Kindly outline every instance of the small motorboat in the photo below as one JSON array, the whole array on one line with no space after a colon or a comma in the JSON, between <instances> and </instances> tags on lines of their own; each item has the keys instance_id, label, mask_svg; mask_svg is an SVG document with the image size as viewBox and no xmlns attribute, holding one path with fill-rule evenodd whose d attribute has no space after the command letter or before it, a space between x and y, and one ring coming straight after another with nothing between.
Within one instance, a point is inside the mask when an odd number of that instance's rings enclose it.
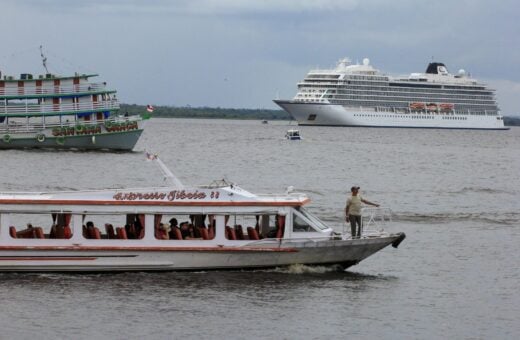
<instances>
[{"instance_id":1,"label":"small motorboat","mask_svg":"<svg viewBox=\"0 0 520 340\"><path fill-rule=\"evenodd\" d=\"M302 138L300 134L299 130L291 129L287 131L285 137L289 140L301 140Z\"/></svg>"}]
</instances>

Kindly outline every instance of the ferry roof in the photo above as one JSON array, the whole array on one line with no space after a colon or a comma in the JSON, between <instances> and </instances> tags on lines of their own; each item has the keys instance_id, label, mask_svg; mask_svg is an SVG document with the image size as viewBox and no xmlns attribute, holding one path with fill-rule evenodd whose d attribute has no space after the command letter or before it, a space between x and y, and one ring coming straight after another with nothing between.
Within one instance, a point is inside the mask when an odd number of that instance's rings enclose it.
<instances>
[{"instance_id":1,"label":"ferry roof","mask_svg":"<svg viewBox=\"0 0 520 340\"><path fill-rule=\"evenodd\" d=\"M37 205L42 206L62 206L75 207L75 210L80 210L81 206L105 206L109 208L137 206L145 208L176 206L211 207L234 207L238 206L261 207L278 207L301 206L311 201L306 195L301 193L292 193L277 195L259 195L253 194L235 185L215 188L203 187L181 189L170 187L157 187L133 189L117 189L67 192L26 192L22 193L12 192L0 192L0 210L11 210L7 207L15 205L29 207ZM91 208L84 208L91 211Z\"/></svg>"},{"instance_id":2,"label":"ferry roof","mask_svg":"<svg viewBox=\"0 0 520 340\"><path fill-rule=\"evenodd\" d=\"M21 81L26 82L34 82L38 80L67 80L77 78L87 79L93 77L99 76L99 74L79 74L63 76L52 74L41 75L35 76L29 73L25 74L21 74L17 77L10 75L4 75L0 81L11 82L17 82Z\"/></svg>"}]
</instances>

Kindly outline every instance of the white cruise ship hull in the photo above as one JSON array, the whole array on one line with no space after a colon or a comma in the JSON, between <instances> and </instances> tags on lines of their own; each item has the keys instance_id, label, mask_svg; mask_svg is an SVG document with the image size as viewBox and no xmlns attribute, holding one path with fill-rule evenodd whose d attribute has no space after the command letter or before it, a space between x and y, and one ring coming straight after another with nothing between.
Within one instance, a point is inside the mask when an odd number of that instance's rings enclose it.
<instances>
[{"instance_id":1,"label":"white cruise ship hull","mask_svg":"<svg viewBox=\"0 0 520 340\"><path fill-rule=\"evenodd\" d=\"M274 100L274 102L291 115L297 121L299 125L320 126L350 126L373 127L419 128L471 129L500 130L506 130L510 128L505 127L501 116L491 115L468 115L436 112L420 113L379 112L366 108L353 108L340 105L325 103L314 103L285 100Z\"/></svg>"}]
</instances>

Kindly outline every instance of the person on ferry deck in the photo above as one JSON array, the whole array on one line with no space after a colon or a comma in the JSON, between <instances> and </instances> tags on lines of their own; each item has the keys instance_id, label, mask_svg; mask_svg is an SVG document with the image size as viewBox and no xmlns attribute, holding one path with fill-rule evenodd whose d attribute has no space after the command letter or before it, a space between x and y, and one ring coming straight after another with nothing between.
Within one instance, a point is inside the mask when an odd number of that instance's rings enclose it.
<instances>
[{"instance_id":1,"label":"person on ferry deck","mask_svg":"<svg viewBox=\"0 0 520 340\"><path fill-rule=\"evenodd\" d=\"M90 235L93 235L94 231L94 223L92 221L88 221L86 224L86 238L90 238Z\"/></svg>"},{"instance_id":2,"label":"person on ferry deck","mask_svg":"<svg viewBox=\"0 0 520 340\"><path fill-rule=\"evenodd\" d=\"M182 236L183 239L185 239L190 237L189 222L182 222L180 225L180 229Z\"/></svg>"},{"instance_id":3,"label":"person on ferry deck","mask_svg":"<svg viewBox=\"0 0 520 340\"><path fill-rule=\"evenodd\" d=\"M158 227L156 238L162 240L166 240L170 239L169 235L170 227L167 225L163 223L160 223L159 228Z\"/></svg>"},{"instance_id":4,"label":"person on ferry deck","mask_svg":"<svg viewBox=\"0 0 520 340\"><path fill-rule=\"evenodd\" d=\"M362 229L361 222L361 213L362 203L374 206L379 208L379 205L375 203L369 201L363 198L359 193L360 186L352 186L351 189L351 196L347 200L345 209L345 213L346 223L350 222L351 228L351 232L352 238L360 238Z\"/></svg>"},{"instance_id":5,"label":"person on ferry deck","mask_svg":"<svg viewBox=\"0 0 520 340\"><path fill-rule=\"evenodd\" d=\"M175 231L173 231L177 228L179 228L178 226L178 222L176 218L172 218L169 220L170 226L170 230L169 235L170 239L174 239L175 237Z\"/></svg>"}]
</instances>

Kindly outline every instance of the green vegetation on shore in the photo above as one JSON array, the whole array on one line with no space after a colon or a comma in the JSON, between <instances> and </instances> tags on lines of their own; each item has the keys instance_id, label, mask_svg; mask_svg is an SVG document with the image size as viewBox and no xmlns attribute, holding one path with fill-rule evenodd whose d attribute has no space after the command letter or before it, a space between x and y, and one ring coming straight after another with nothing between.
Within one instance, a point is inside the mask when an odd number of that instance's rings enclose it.
<instances>
[{"instance_id":1,"label":"green vegetation on shore","mask_svg":"<svg viewBox=\"0 0 520 340\"><path fill-rule=\"evenodd\" d=\"M159 106L155 106L151 117L174 118L208 118L231 119L245 119L268 120L292 120L289 114L282 110L254 109L242 109L220 108L198 107L199 108L185 107ZM120 104L121 112L124 113L128 112L129 115L140 114L146 113L146 106L133 104Z\"/></svg>"},{"instance_id":2,"label":"green vegetation on shore","mask_svg":"<svg viewBox=\"0 0 520 340\"><path fill-rule=\"evenodd\" d=\"M208 118L231 119L279 120L292 120L289 114L282 110L256 109L232 109L230 108L190 107L155 106L154 107L153 117L174 118ZM121 112L124 113L128 112L129 115L134 115L146 113L146 106L133 104L121 104ZM506 116L503 123L507 126L520 126L520 117L516 117Z\"/></svg>"}]
</instances>

